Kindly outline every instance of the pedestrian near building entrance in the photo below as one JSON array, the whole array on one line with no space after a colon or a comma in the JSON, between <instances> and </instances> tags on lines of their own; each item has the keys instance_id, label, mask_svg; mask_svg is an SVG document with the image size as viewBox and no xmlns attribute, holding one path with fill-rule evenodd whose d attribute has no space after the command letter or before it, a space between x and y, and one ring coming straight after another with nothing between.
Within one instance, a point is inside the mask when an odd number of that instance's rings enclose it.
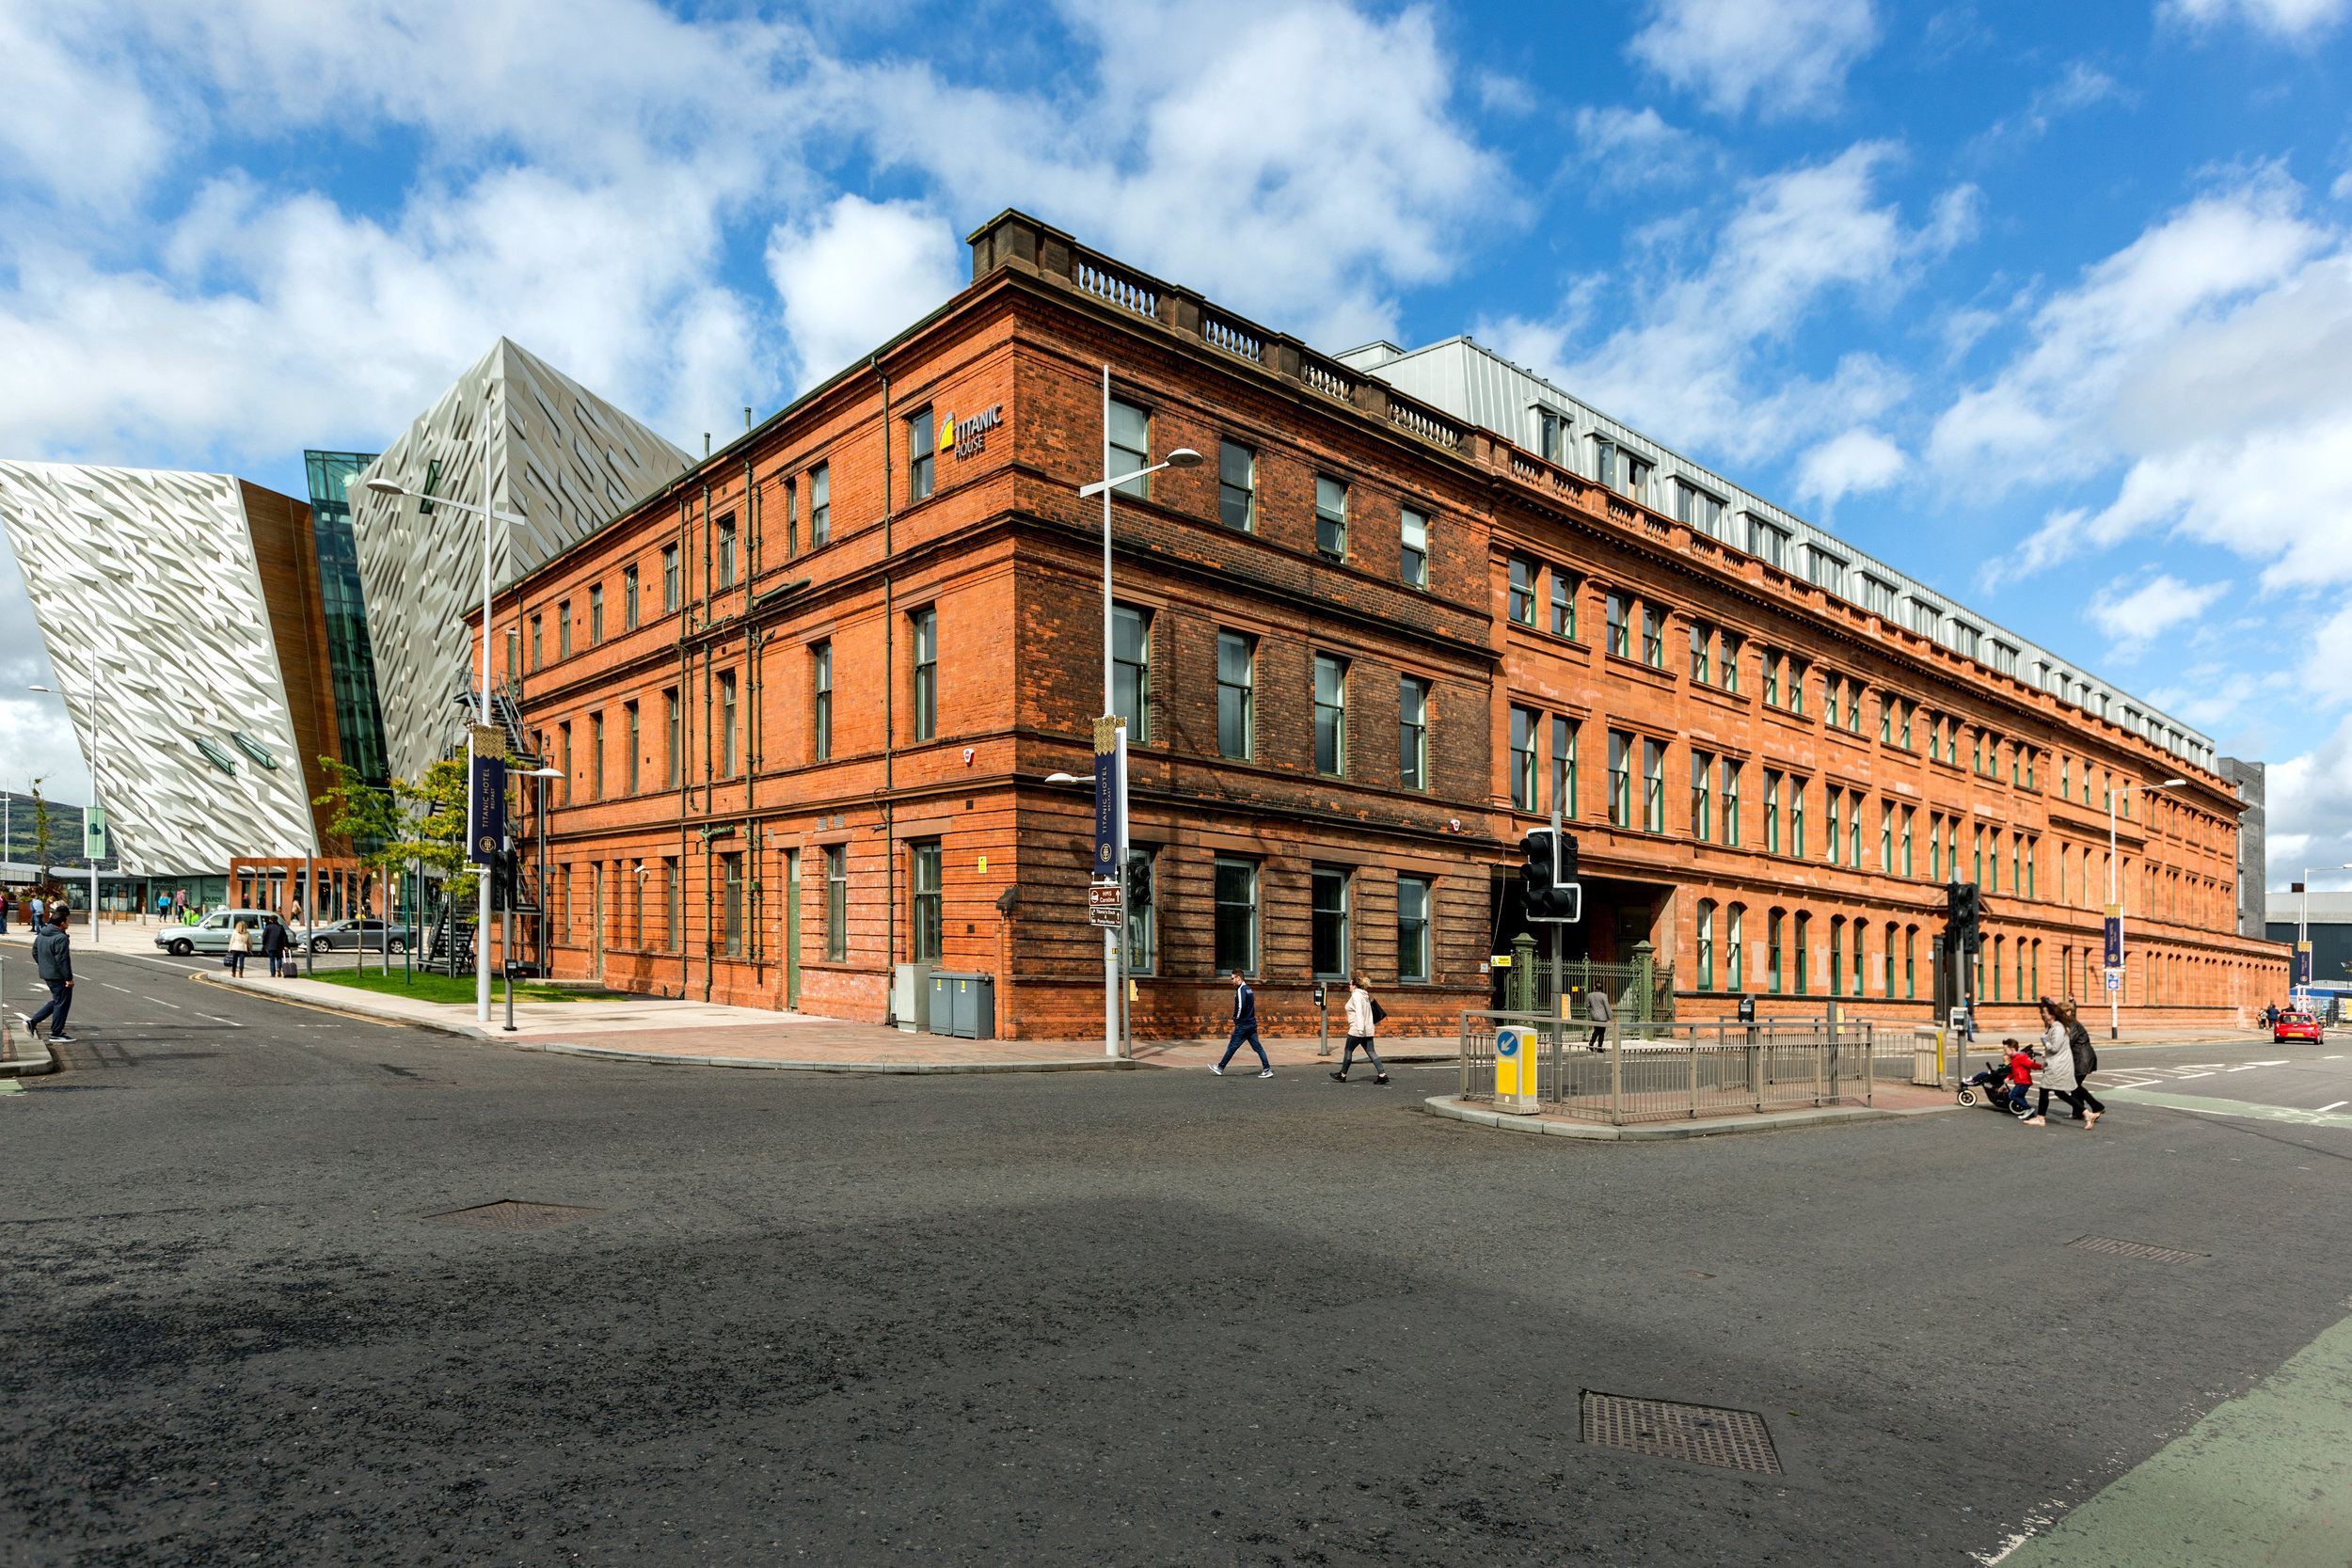
<instances>
[{"instance_id":1,"label":"pedestrian near building entrance","mask_svg":"<svg viewBox=\"0 0 2352 1568\"><path fill-rule=\"evenodd\" d=\"M1336 1082L1344 1083L1355 1053L1359 1047L1365 1052L1375 1071L1375 1085L1386 1085L1390 1080L1377 1053L1375 1039L1377 1024L1385 1016L1385 1009L1372 995L1367 977L1360 970L1351 974L1351 990L1345 1005L1346 1035L1341 1069L1330 1075Z\"/></svg>"},{"instance_id":2,"label":"pedestrian near building entrance","mask_svg":"<svg viewBox=\"0 0 2352 1568\"><path fill-rule=\"evenodd\" d=\"M38 976L48 986L52 1000L27 1020L27 1034L38 1035L44 1019L50 1022L52 1043L72 1043L74 1038L65 1032L73 994L74 979L72 973L65 908L56 909L52 926L35 938L33 951Z\"/></svg>"},{"instance_id":3,"label":"pedestrian near building entrance","mask_svg":"<svg viewBox=\"0 0 2352 1568\"><path fill-rule=\"evenodd\" d=\"M1219 1076L1246 1039L1255 1052L1261 1063L1260 1078L1273 1077L1270 1061L1259 1037L1253 989L1249 986L1246 975L1237 972L1232 976L1236 986L1232 1035L1223 1057L1209 1069Z\"/></svg>"},{"instance_id":4,"label":"pedestrian near building entrance","mask_svg":"<svg viewBox=\"0 0 2352 1568\"><path fill-rule=\"evenodd\" d=\"M252 937L247 922L237 921L228 940L226 965L233 977L242 978L245 962L252 948Z\"/></svg>"},{"instance_id":5,"label":"pedestrian near building entrance","mask_svg":"<svg viewBox=\"0 0 2352 1568\"><path fill-rule=\"evenodd\" d=\"M1604 987L1597 987L1588 993L1587 1002L1588 1016L1594 1026L1588 1041L1588 1048L1595 1053L1604 1051L1608 1029L1613 1016L1612 1003Z\"/></svg>"},{"instance_id":6,"label":"pedestrian near building entrance","mask_svg":"<svg viewBox=\"0 0 2352 1568\"><path fill-rule=\"evenodd\" d=\"M29 921L38 938L44 928L46 907L45 900L36 892L28 900ZM2272 1020L2275 1023L2276 1006L2271 1009Z\"/></svg>"},{"instance_id":7,"label":"pedestrian near building entrance","mask_svg":"<svg viewBox=\"0 0 2352 1568\"><path fill-rule=\"evenodd\" d=\"M278 977L293 974L293 963L285 957L289 944L289 934L284 923L272 919L264 923L262 940L262 949L268 964L270 977Z\"/></svg>"}]
</instances>

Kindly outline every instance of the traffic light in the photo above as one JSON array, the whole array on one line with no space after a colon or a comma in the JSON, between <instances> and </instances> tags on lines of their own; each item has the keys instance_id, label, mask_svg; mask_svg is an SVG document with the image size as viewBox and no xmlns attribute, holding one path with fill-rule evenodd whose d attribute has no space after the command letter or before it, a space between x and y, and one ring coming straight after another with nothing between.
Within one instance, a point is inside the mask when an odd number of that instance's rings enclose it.
<instances>
[{"instance_id":1,"label":"traffic light","mask_svg":"<svg viewBox=\"0 0 2352 1568\"><path fill-rule=\"evenodd\" d=\"M1152 881L1150 860L1141 856L1133 856L1128 862L1126 882L1126 909L1131 915L1136 911L1149 907L1152 902Z\"/></svg>"},{"instance_id":2,"label":"traffic light","mask_svg":"<svg viewBox=\"0 0 2352 1568\"><path fill-rule=\"evenodd\" d=\"M1577 884L1578 852L1575 838L1545 829L1533 831L1523 837L1520 847L1525 860L1521 872L1523 900L1528 918L1571 921L1581 919L1581 890Z\"/></svg>"},{"instance_id":3,"label":"traffic light","mask_svg":"<svg viewBox=\"0 0 2352 1568\"><path fill-rule=\"evenodd\" d=\"M1520 848L1525 860L1521 871L1522 894L1527 914L1532 918L1542 918L1550 915L1555 884L1553 835L1548 829L1529 832L1522 839Z\"/></svg>"},{"instance_id":4,"label":"traffic light","mask_svg":"<svg viewBox=\"0 0 2352 1568\"><path fill-rule=\"evenodd\" d=\"M1955 881L1947 885L1947 921L1950 942L1962 951L1972 954L1981 951L1981 932L1982 900L1980 889L1976 883Z\"/></svg>"}]
</instances>

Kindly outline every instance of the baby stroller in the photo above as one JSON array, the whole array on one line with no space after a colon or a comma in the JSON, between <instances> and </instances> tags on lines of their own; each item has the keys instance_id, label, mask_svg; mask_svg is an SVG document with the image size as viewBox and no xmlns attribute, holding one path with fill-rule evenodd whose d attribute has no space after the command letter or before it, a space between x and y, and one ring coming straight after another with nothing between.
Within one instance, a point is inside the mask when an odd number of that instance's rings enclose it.
<instances>
[{"instance_id":1,"label":"baby stroller","mask_svg":"<svg viewBox=\"0 0 2352 1568\"><path fill-rule=\"evenodd\" d=\"M2021 1118L2032 1114L2027 1096L2013 1092L2010 1085L2010 1067L2006 1061L1998 1061L1966 1078L1959 1086L1957 1102L1965 1108L1985 1104Z\"/></svg>"}]
</instances>

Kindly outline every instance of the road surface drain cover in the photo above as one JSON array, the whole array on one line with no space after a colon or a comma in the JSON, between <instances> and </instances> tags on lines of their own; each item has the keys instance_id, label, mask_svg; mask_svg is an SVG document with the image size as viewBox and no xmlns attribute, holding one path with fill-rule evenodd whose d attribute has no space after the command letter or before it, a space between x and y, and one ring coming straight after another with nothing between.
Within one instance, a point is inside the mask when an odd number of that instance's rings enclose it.
<instances>
[{"instance_id":1,"label":"road surface drain cover","mask_svg":"<svg viewBox=\"0 0 2352 1568\"><path fill-rule=\"evenodd\" d=\"M426 1216L432 1220L512 1231L543 1229L601 1211L590 1208L504 1200Z\"/></svg>"},{"instance_id":2,"label":"road surface drain cover","mask_svg":"<svg viewBox=\"0 0 2352 1568\"><path fill-rule=\"evenodd\" d=\"M2161 1248L2149 1244L2096 1236L2087 1235L2076 1239L2068 1244L2075 1247L2161 1263L2175 1264L2190 1262L2201 1259L2202 1254Z\"/></svg>"},{"instance_id":3,"label":"road surface drain cover","mask_svg":"<svg viewBox=\"0 0 2352 1568\"><path fill-rule=\"evenodd\" d=\"M1783 1473L1763 1419L1756 1413L1626 1397L1585 1390L1581 1396L1581 1440L1652 1455L1762 1473Z\"/></svg>"}]
</instances>

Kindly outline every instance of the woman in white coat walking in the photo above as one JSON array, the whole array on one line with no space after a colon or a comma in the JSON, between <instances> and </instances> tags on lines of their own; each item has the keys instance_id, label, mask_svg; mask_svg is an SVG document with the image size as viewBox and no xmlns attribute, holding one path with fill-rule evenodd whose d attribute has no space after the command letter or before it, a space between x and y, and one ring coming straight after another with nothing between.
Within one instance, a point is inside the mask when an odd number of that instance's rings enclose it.
<instances>
[{"instance_id":1,"label":"woman in white coat walking","mask_svg":"<svg viewBox=\"0 0 2352 1568\"><path fill-rule=\"evenodd\" d=\"M1366 975L1359 970L1351 974L1351 989L1345 1005L1346 1035L1341 1070L1330 1074L1336 1082L1345 1083L1354 1053L1360 1047L1370 1059L1375 1072L1375 1085L1387 1085L1389 1077L1376 1051L1375 1037L1377 1022L1386 1013L1373 997Z\"/></svg>"}]
</instances>

